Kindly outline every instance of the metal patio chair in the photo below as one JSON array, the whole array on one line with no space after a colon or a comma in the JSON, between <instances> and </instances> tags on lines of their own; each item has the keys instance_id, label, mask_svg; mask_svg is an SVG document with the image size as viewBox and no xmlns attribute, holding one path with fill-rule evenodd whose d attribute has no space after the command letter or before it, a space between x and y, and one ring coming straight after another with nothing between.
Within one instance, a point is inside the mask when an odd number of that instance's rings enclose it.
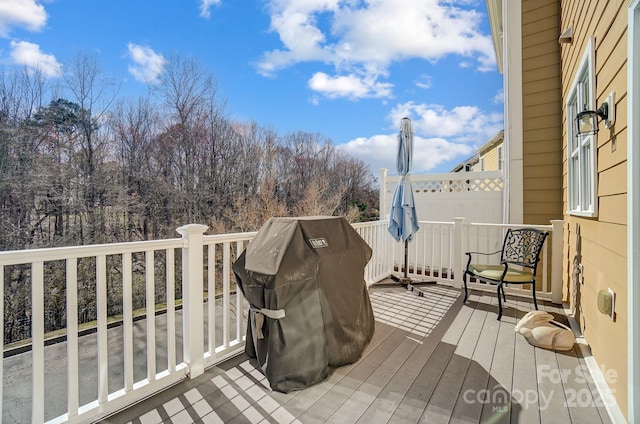
<instances>
[{"instance_id":1,"label":"metal patio chair","mask_svg":"<svg viewBox=\"0 0 640 424\"><path fill-rule=\"evenodd\" d=\"M540 259L540 254L545 240L549 233L530 228L522 229L509 229L506 233L501 250L492 253L472 252L466 252L468 259L466 268L463 277L465 293L463 303L467 301L467 280L468 276L493 284L497 284L497 294L499 307L498 320L500 320L503 313L502 302L506 300L504 289L504 284L531 284L532 291L535 308L537 311L536 288L535 284L536 276L536 269ZM492 265L472 263L474 255L490 256L500 253L500 265Z\"/></svg>"}]
</instances>

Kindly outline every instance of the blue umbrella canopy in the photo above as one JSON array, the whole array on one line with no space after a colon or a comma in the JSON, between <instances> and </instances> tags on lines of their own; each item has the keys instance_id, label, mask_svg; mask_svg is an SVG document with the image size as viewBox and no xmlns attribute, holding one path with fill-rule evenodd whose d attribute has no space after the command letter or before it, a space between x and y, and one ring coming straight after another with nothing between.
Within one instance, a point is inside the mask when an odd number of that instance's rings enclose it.
<instances>
[{"instance_id":1,"label":"blue umbrella canopy","mask_svg":"<svg viewBox=\"0 0 640 424\"><path fill-rule=\"evenodd\" d=\"M402 118L398 139L397 170L400 177L396 186L391 206L390 215L389 231L396 241L406 242L411 241L414 235L419 229L418 220L416 212L411 180L409 175L412 163L413 137L410 118Z\"/></svg>"}]
</instances>

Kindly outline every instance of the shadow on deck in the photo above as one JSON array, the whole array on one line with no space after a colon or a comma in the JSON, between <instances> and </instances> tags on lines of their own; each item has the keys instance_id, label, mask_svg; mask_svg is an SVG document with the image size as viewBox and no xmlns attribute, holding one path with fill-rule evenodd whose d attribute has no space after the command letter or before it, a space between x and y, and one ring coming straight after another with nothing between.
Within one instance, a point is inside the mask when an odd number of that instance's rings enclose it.
<instances>
[{"instance_id":1,"label":"shadow on deck","mask_svg":"<svg viewBox=\"0 0 640 424\"><path fill-rule=\"evenodd\" d=\"M196 379L185 381L107 419L102 423L192 423L388 423L507 423L610 422L578 346L567 352L555 352L533 347L513 331L517 320L534 307L529 299L508 297L502 321L497 321L497 301L493 293L471 292L470 300L463 306L460 290L444 285L426 285L421 287L422 297L394 283L373 285L369 290L376 321L375 335L358 362L335 369L326 381L303 390L287 394L271 391L267 382L254 361L243 354L210 369ZM539 302L541 307L566 322L563 311L551 303Z\"/></svg>"}]
</instances>

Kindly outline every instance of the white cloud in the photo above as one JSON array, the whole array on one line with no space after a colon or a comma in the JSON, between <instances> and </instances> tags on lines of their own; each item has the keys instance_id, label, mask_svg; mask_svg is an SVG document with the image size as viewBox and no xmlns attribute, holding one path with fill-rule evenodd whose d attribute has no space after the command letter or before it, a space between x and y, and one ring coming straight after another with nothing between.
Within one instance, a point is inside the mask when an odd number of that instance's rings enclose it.
<instances>
[{"instance_id":1,"label":"white cloud","mask_svg":"<svg viewBox=\"0 0 640 424\"><path fill-rule=\"evenodd\" d=\"M352 74L332 77L322 72L316 72L308 83L310 88L315 91L321 93L330 98L346 97L352 99L389 96L391 92L392 84L379 82L369 77L360 77Z\"/></svg>"},{"instance_id":2,"label":"white cloud","mask_svg":"<svg viewBox=\"0 0 640 424\"><path fill-rule=\"evenodd\" d=\"M414 137L413 162L412 173L430 172L441 164L471 155L473 151L503 128L502 114L486 113L473 106L459 106L449 110L439 105L416 104L410 102L396 106L389 114L388 120L393 123L392 127L398 127L395 133L387 135L377 135L367 138L361 137L337 147L369 165L371 171L375 173L381 168L387 168L391 174L396 172L397 133L401 119L406 116L411 118Z\"/></svg>"},{"instance_id":3,"label":"white cloud","mask_svg":"<svg viewBox=\"0 0 640 424\"><path fill-rule=\"evenodd\" d=\"M165 60L163 56L155 52L149 47L129 43L128 48L129 56L133 62L128 68L129 72L138 80L145 83L153 83L157 82L158 76L161 72L165 63Z\"/></svg>"},{"instance_id":4,"label":"white cloud","mask_svg":"<svg viewBox=\"0 0 640 424\"><path fill-rule=\"evenodd\" d=\"M344 75L358 74L374 80L386 74L390 64L413 57L433 62L451 54L461 56L461 62L474 64L481 71L495 68L495 59L491 37L480 32L481 12L434 0L378 0L374 2L327 0L270 0L271 30L278 33L283 48L265 52L257 66L260 74L272 76L280 70L300 62L317 61L332 64L336 71L336 76L327 78L338 80ZM334 97L337 92L329 91Z\"/></svg>"},{"instance_id":5,"label":"white cloud","mask_svg":"<svg viewBox=\"0 0 640 424\"><path fill-rule=\"evenodd\" d=\"M58 77L62 75L62 66L57 60L54 55L43 53L40 49L39 45L24 41L10 41L11 52L10 55L14 63L36 69L42 72L45 77Z\"/></svg>"},{"instance_id":6,"label":"white cloud","mask_svg":"<svg viewBox=\"0 0 640 424\"><path fill-rule=\"evenodd\" d=\"M200 16L208 19L210 16L210 8L213 6L219 5L221 1L222 0L200 0Z\"/></svg>"},{"instance_id":7,"label":"white cloud","mask_svg":"<svg viewBox=\"0 0 640 424\"><path fill-rule=\"evenodd\" d=\"M486 113L476 106L456 106L449 110L440 105L419 104L408 102L397 106L390 112L389 121L399 123L402 118L407 116L411 118L414 132L431 137L441 137L460 142L472 143L478 146L486 141L503 127L503 115L499 113Z\"/></svg>"},{"instance_id":8,"label":"white cloud","mask_svg":"<svg viewBox=\"0 0 640 424\"><path fill-rule=\"evenodd\" d=\"M43 6L34 0L2 0L0 3L0 36L7 37L10 27L23 27L30 31L38 31L45 25L47 18L47 14Z\"/></svg>"},{"instance_id":9,"label":"white cloud","mask_svg":"<svg viewBox=\"0 0 640 424\"><path fill-rule=\"evenodd\" d=\"M432 84L432 79L430 75L421 75L420 79L415 83L416 86L423 89L427 89L431 88Z\"/></svg>"},{"instance_id":10,"label":"white cloud","mask_svg":"<svg viewBox=\"0 0 640 424\"><path fill-rule=\"evenodd\" d=\"M339 149L364 162L368 165L371 172L375 174L382 168L388 169L390 174L396 174L397 134L379 135L368 138L359 138L338 146ZM425 138L414 135L413 158L412 173L422 173L431 171L442 163L453 160L459 156L468 156L473 152L473 148L467 144L451 142L441 138Z\"/></svg>"}]
</instances>

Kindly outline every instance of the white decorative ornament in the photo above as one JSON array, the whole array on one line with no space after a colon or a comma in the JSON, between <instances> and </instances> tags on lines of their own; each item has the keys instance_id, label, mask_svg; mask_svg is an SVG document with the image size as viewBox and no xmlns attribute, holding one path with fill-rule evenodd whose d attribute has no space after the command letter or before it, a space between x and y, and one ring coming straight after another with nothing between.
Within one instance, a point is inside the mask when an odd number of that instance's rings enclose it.
<instances>
[{"instance_id":1,"label":"white decorative ornament","mask_svg":"<svg viewBox=\"0 0 640 424\"><path fill-rule=\"evenodd\" d=\"M553 320L554 317L549 313L542 311L530 311L520 320L515 327L515 331L523 336L531 345L547 349L563 351L572 349L575 342L575 338L571 329L563 324Z\"/></svg>"}]
</instances>

